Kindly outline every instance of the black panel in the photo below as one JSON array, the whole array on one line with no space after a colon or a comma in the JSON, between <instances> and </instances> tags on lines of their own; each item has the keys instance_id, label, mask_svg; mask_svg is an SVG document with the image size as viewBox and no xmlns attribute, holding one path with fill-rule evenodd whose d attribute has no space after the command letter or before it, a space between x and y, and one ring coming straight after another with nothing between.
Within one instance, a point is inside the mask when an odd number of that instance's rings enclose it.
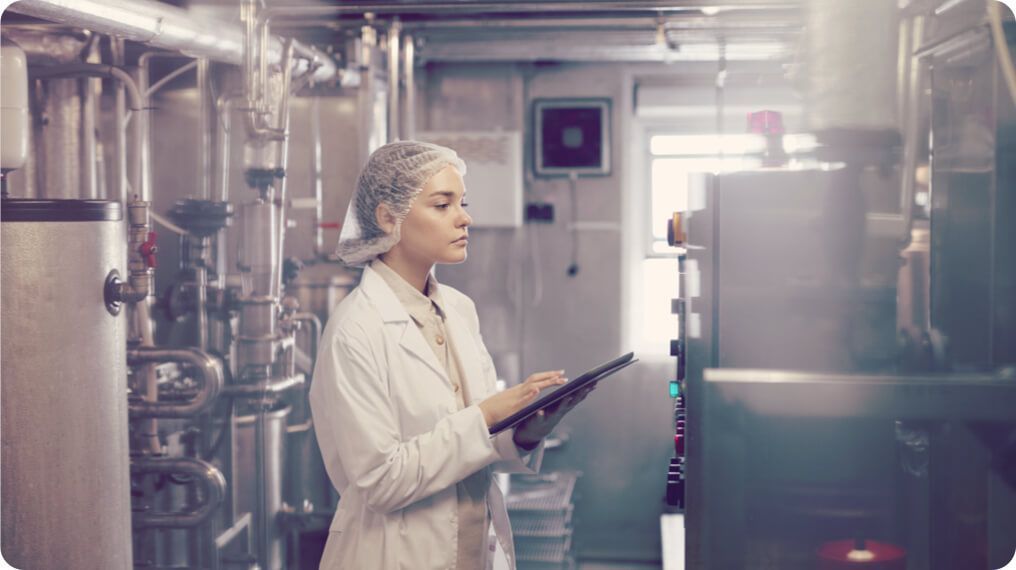
<instances>
[{"instance_id":1,"label":"black panel","mask_svg":"<svg viewBox=\"0 0 1016 570\"><path fill-rule=\"evenodd\" d=\"M4 222L76 222L119 221L123 219L122 205L118 202L97 200L58 200L14 199L4 198L0 204L0 218Z\"/></svg>"}]
</instances>

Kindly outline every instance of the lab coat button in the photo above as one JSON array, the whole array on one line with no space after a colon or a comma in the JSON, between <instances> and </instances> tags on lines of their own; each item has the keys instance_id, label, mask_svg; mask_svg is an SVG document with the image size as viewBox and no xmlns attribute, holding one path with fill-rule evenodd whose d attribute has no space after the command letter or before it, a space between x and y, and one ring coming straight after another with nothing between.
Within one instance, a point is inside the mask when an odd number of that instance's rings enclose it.
<instances>
[{"instance_id":1,"label":"lab coat button","mask_svg":"<svg viewBox=\"0 0 1016 570\"><path fill-rule=\"evenodd\" d=\"M436 338L436 342L439 346L444 344L445 341L443 336L439 335Z\"/></svg>"}]
</instances>

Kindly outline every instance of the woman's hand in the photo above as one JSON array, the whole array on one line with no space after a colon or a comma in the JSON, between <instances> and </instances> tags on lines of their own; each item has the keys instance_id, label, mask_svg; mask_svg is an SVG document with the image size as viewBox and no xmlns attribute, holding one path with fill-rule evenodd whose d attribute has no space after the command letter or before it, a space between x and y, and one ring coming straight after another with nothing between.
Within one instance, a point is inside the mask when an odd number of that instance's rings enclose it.
<instances>
[{"instance_id":1,"label":"woman's hand","mask_svg":"<svg viewBox=\"0 0 1016 570\"><path fill-rule=\"evenodd\" d=\"M534 373L522 383L507 389L484 400L478 404L489 427L519 411L535 399L541 390L551 386L563 384L568 380L562 376L563 370Z\"/></svg>"},{"instance_id":2,"label":"woman's hand","mask_svg":"<svg viewBox=\"0 0 1016 570\"><path fill-rule=\"evenodd\" d=\"M568 396L543 410L539 411L522 422L516 427L513 439L516 445L527 450L535 448L543 438L547 436L567 413L585 398L597 386L595 381L575 393Z\"/></svg>"}]
</instances>

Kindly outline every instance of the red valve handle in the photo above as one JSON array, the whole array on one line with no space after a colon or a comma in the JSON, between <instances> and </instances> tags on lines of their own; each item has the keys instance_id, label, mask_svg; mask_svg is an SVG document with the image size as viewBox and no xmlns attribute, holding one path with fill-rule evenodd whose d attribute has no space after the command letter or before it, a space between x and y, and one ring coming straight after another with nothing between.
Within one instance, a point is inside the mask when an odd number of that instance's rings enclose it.
<instances>
[{"instance_id":1,"label":"red valve handle","mask_svg":"<svg viewBox=\"0 0 1016 570\"><path fill-rule=\"evenodd\" d=\"M157 267L156 254L158 250L157 243L157 233L154 231L149 231L147 241L141 244L138 249L139 253L145 260L146 267L151 268Z\"/></svg>"}]
</instances>

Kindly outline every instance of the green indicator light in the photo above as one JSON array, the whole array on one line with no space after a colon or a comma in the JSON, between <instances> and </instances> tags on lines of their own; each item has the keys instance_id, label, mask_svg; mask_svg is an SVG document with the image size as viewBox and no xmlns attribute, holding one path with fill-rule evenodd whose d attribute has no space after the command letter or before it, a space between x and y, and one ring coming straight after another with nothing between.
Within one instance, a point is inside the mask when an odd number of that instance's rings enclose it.
<instances>
[{"instance_id":1,"label":"green indicator light","mask_svg":"<svg viewBox=\"0 0 1016 570\"><path fill-rule=\"evenodd\" d=\"M680 384L676 381L671 381L669 384L670 397L677 398L680 394Z\"/></svg>"}]
</instances>

